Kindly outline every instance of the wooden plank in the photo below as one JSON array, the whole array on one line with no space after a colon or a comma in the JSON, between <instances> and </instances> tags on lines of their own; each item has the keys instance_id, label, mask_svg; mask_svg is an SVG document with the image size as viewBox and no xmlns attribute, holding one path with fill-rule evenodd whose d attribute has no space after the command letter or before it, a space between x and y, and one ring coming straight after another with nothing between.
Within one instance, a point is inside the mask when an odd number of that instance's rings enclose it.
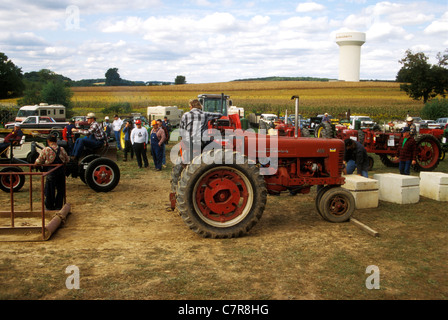
<instances>
[{"instance_id":1,"label":"wooden plank","mask_svg":"<svg viewBox=\"0 0 448 320\"><path fill-rule=\"evenodd\" d=\"M379 233L373 229L361 222L355 219L351 218L350 221L351 222L355 224L355 225L369 234L375 237L378 237L379 235Z\"/></svg>"}]
</instances>

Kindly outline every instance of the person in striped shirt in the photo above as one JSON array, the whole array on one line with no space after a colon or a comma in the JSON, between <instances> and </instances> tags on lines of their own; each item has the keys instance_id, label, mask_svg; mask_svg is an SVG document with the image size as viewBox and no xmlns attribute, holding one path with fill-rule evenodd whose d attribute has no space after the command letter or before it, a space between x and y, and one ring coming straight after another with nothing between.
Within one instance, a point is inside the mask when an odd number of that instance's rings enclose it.
<instances>
[{"instance_id":1,"label":"person in striped shirt","mask_svg":"<svg viewBox=\"0 0 448 320\"><path fill-rule=\"evenodd\" d=\"M203 142L208 140L202 138L208 129L208 121L221 118L223 115L220 113L205 112L202 110L202 106L198 99L194 99L189 101L190 111L185 113L182 117L179 128L179 132L182 139L184 149L190 151L184 154L189 156L189 158L184 160L188 163L190 159L200 154L203 147L205 146Z\"/></svg>"},{"instance_id":2,"label":"person in striped shirt","mask_svg":"<svg viewBox=\"0 0 448 320\"><path fill-rule=\"evenodd\" d=\"M106 134L99 123L96 121L96 117L94 113L88 113L87 118L88 124L90 125L89 129L85 130L79 129L72 129L72 133L80 133L86 136L80 139L77 139L75 143L71 154L74 158L75 161L77 161L81 155L85 147L95 149L99 148L104 145Z\"/></svg>"}]
</instances>

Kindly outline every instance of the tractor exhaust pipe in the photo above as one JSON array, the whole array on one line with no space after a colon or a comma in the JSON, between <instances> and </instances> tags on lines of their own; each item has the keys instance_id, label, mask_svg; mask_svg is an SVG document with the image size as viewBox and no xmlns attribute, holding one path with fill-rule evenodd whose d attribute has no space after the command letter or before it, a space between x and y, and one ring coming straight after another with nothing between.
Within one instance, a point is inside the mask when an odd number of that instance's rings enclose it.
<instances>
[{"instance_id":1,"label":"tractor exhaust pipe","mask_svg":"<svg viewBox=\"0 0 448 320\"><path fill-rule=\"evenodd\" d=\"M299 137L298 136L299 121L298 118L299 100L299 96L292 96L291 100L295 99L295 132L295 138Z\"/></svg>"}]
</instances>

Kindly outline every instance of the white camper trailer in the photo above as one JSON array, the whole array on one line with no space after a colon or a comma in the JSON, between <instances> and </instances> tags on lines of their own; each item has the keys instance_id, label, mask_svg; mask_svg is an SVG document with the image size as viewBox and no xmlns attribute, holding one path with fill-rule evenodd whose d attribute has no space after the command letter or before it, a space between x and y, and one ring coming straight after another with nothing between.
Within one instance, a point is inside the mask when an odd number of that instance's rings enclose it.
<instances>
[{"instance_id":1,"label":"white camper trailer","mask_svg":"<svg viewBox=\"0 0 448 320\"><path fill-rule=\"evenodd\" d=\"M155 120L159 119L163 120L165 116L170 122L173 128L174 127L178 127L180 123L183 112L182 110L178 109L178 107L176 106L156 106L154 107L148 107L147 110L147 117L150 122L153 120Z\"/></svg>"},{"instance_id":2,"label":"white camper trailer","mask_svg":"<svg viewBox=\"0 0 448 320\"><path fill-rule=\"evenodd\" d=\"M66 122L66 110L65 106L61 105L49 105L46 103L42 103L38 105L32 105L24 106L20 108L14 122L20 122L24 120L29 116L44 116L51 117L60 122Z\"/></svg>"}]
</instances>

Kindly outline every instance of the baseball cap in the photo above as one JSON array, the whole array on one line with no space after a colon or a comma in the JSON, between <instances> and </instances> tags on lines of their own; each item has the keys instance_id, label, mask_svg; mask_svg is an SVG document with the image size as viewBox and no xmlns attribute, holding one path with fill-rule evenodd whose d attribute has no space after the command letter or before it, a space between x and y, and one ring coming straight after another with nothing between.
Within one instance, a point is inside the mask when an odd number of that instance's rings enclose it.
<instances>
[{"instance_id":1,"label":"baseball cap","mask_svg":"<svg viewBox=\"0 0 448 320\"><path fill-rule=\"evenodd\" d=\"M156 125L157 123L156 119L155 121L154 119L151 123L151 125Z\"/></svg>"},{"instance_id":2,"label":"baseball cap","mask_svg":"<svg viewBox=\"0 0 448 320\"><path fill-rule=\"evenodd\" d=\"M141 120L136 120L135 123L136 125L140 125L141 124Z\"/></svg>"}]
</instances>

